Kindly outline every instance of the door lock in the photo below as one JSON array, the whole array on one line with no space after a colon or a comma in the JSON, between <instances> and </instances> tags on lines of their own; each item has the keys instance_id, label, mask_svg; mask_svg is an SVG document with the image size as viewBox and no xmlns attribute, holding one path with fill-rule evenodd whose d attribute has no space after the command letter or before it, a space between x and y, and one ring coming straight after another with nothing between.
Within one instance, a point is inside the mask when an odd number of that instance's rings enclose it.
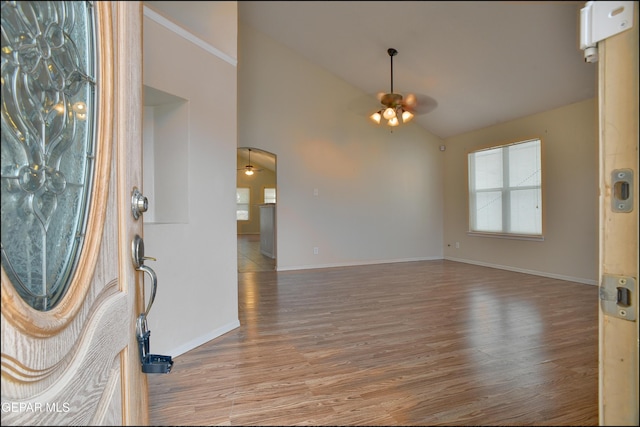
<instances>
[{"instance_id":1,"label":"door lock","mask_svg":"<svg viewBox=\"0 0 640 427\"><path fill-rule=\"evenodd\" d=\"M132 205L132 213L133 217L137 220L142 214L142 213L147 212L148 208L148 199L139 191L137 187L133 187L131 203Z\"/></svg>"}]
</instances>

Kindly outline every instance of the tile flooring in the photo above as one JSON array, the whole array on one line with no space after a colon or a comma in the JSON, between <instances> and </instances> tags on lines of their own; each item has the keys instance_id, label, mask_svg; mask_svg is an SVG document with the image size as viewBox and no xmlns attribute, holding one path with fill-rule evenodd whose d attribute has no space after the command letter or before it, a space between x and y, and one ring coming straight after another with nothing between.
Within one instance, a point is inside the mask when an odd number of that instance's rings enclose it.
<instances>
[{"instance_id":1,"label":"tile flooring","mask_svg":"<svg viewBox=\"0 0 640 427\"><path fill-rule=\"evenodd\" d=\"M272 259L264 255L260 252L260 234L246 234L244 235L238 235L237 248L238 272L271 271L275 269L275 259Z\"/></svg>"}]
</instances>

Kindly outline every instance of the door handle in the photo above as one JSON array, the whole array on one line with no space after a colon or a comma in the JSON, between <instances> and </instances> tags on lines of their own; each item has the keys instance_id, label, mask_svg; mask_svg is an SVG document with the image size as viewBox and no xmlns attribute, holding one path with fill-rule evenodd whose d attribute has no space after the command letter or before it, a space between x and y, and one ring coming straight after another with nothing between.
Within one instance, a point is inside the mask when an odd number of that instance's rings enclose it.
<instances>
[{"instance_id":1,"label":"door handle","mask_svg":"<svg viewBox=\"0 0 640 427\"><path fill-rule=\"evenodd\" d=\"M132 256L135 269L149 275L151 282L151 293L149 301L144 312L140 313L136 322L136 334L139 346L140 357L142 370L145 373L168 373L172 370L173 362L171 356L168 356L149 353L150 343L150 331L147 324L147 316L154 302L157 290L157 276L154 270L143 263L145 259L156 260L153 258L144 256L144 242L140 236L136 235L132 243ZM142 282L144 287L144 279Z\"/></svg>"},{"instance_id":2,"label":"door handle","mask_svg":"<svg viewBox=\"0 0 640 427\"><path fill-rule=\"evenodd\" d=\"M144 314L146 318L152 305L155 299L157 288L157 278L156 274L153 269L143 264L135 270L137 270L146 273L150 276L151 282L151 295Z\"/></svg>"},{"instance_id":3,"label":"door handle","mask_svg":"<svg viewBox=\"0 0 640 427\"><path fill-rule=\"evenodd\" d=\"M145 317L147 316L153 303L154 302L157 290L157 276L154 270L150 267L144 264L144 260L149 259L154 261L157 259L150 257L144 257L144 240L138 235L136 235L132 243L132 248L133 262L136 270L148 274L151 280L151 296L144 312Z\"/></svg>"}]
</instances>

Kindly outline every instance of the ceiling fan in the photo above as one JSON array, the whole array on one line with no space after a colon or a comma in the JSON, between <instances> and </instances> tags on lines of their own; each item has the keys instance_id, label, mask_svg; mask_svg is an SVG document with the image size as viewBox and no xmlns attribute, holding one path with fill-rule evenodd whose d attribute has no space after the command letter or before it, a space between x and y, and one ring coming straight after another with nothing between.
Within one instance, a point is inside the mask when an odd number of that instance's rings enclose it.
<instances>
[{"instance_id":1,"label":"ceiling fan","mask_svg":"<svg viewBox=\"0 0 640 427\"><path fill-rule=\"evenodd\" d=\"M245 174L250 176L254 174L254 172L261 172L262 170L263 169L258 169L254 167L251 163L251 149L248 149L248 164L244 167L240 169L236 169L239 171L244 171Z\"/></svg>"},{"instance_id":2,"label":"ceiling fan","mask_svg":"<svg viewBox=\"0 0 640 427\"><path fill-rule=\"evenodd\" d=\"M391 65L391 85L389 93L378 93L377 98L380 102L381 106L377 111L370 115L370 118L378 124L380 124L383 118L387 120L386 124L392 127L398 126L399 124L408 122L416 115L427 113L431 111L437 106L437 102L432 98L424 95L409 93L404 96L399 93L395 93L393 89L393 57L397 55L398 51L394 48L390 48L386 51L390 57Z\"/></svg>"}]
</instances>

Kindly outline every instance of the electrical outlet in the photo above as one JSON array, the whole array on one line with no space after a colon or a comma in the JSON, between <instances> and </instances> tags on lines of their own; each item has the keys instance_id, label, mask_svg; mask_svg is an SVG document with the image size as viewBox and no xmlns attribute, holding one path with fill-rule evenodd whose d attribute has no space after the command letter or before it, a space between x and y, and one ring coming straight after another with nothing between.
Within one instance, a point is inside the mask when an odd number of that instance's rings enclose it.
<instances>
[{"instance_id":1,"label":"electrical outlet","mask_svg":"<svg viewBox=\"0 0 640 427\"><path fill-rule=\"evenodd\" d=\"M314 255L317 255L319 253L319 249L318 247L314 247L313 250Z\"/></svg>"},{"instance_id":2,"label":"electrical outlet","mask_svg":"<svg viewBox=\"0 0 640 427\"><path fill-rule=\"evenodd\" d=\"M455 243L455 248L458 249L460 248L460 243L458 242Z\"/></svg>"}]
</instances>

